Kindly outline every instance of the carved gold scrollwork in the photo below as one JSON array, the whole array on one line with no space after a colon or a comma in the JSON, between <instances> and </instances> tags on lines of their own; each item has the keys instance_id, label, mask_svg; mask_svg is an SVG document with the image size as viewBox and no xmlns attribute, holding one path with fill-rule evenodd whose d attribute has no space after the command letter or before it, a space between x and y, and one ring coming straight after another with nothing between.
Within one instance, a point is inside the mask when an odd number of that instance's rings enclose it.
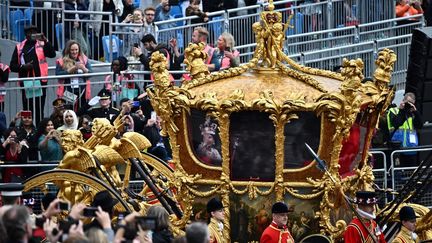
<instances>
[{"instance_id":1,"label":"carved gold scrollwork","mask_svg":"<svg viewBox=\"0 0 432 243\"><path fill-rule=\"evenodd\" d=\"M153 107L158 115L165 121L162 125L164 130L170 130L177 134L178 129L172 118L180 115L184 109L184 111L189 112L191 95L187 90L173 86L170 80L170 76L166 65L167 61L165 56L159 52L156 52L151 55L150 67L154 76L154 81L156 89L152 90L148 88L147 92Z\"/></svg>"}]
</instances>

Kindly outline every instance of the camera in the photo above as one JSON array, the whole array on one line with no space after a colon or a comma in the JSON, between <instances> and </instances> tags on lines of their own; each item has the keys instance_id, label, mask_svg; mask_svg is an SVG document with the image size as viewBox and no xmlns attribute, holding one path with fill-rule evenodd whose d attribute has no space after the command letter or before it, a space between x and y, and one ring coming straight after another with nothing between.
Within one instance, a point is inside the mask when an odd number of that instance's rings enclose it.
<instances>
[{"instance_id":1,"label":"camera","mask_svg":"<svg viewBox=\"0 0 432 243\"><path fill-rule=\"evenodd\" d=\"M405 102L404 107L405 110L408 111L409 111L413 108L414 108L412 104L408 102Z\"/></svg>"},{"instance_id":2,"label":"camera","mask_svg":"<svg viewBox=\"0 0 432 243\"><path fill-rule=\"evenodd\" d=\"M96 217L96 213L98 210L98 208L96 207L88 207L84 208L83 212L83 216L86 217Z\"/></svg>"},{"instance_id":3,"label":"camera","mask_svg":"<svg viewBox=\"0 0 432 243\"><path fill-rule=\"evenodd\" d=\"M118 215L118 220L123 220L126 216L130 214L130 212L126 211L122 212L119 212Z\"/></svg>"},{"instance_id":4,"label":"camera","mask_svg":"<svg viewBox=\"0 0 432 243\"><path fill-rule=\"evenodd\" d=\"M44 34L42 33L35 33L37 34L33 34L31 35L32 39L39 40L43 39Z\"/></svg>"},{"instance_id":5,"label":"camera","mask_svg":"<svg viewBox=\"0 0 432 243\"><path fill-rule=\"evenodd\" d=\"M63 234L68 234L69 232L70 227L73 225L78 223L79 222L75 222L71 220L68 220L66 221L63 220L59 222L59 229L63 231Z\"/></svg>"},{"instance_id":6,"label":"camera","mask_svg":"<svg viewBox=\"0 0 432 243\"><path fill-rule=\"evenodd\" d=\"M59 210L63 210L68 211L70 210L70 204L67 202L62 202L60 201L57 205L57 207Z\"/></svg>"},{"instance_id":7,"label":"camera","mask_svg":"<svg viewBox=\"0 0 432 243\"><path fill-rule=\"evenodd\" d=\"M145 217L141 216L139 217L135 217L135 218L137 225L137 230L138 228L138 224L142 229L143 230L150 230L154 231L156 229L157 223L157 218L155 217Z\"/></svg>"}]
</instances>

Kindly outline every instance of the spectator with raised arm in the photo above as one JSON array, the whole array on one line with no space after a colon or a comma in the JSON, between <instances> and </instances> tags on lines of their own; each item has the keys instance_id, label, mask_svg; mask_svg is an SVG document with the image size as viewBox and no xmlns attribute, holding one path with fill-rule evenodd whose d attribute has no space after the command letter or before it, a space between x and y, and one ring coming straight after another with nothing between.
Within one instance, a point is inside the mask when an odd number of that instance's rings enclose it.
<instances>
[{"instance_id":1,"label":"spectator with raised arm","mask_svg":"<svg viewBox=\"0 0 432 243\"><path fill-rule=\"evenodd\" d=\"M19 139L18 134L16 128L10 128L5 131L4 137L6 138L2 145L1 149L3 160L7 163L17 163L21 164L23 163L27 163L27 156L28 158L27 151L28 153L27 146ZM2 183L8 183L14 181L19 181L24 179L24 170L20 167L10 167L2 169Z\"/></svg>"},{"instance_id":2,"label":"spectator with raised arm","mask_svg":"<svg viewBox=\"0 0 432 243\"><path fill-rule=\"evenodd\" d=\"M38 135L37 133L38 141L38 146L40 153L42 161L59 161L63 158L63 154L62 149L60 145L60 133L55 130L53 122L49 118L45 118L39 123L38 128Z\"/></svg>"},{"instance_id":3,"label":"spectator with raised arm","mask_svg":"<svg viewBox=\"0 0 432 243\"><path fill-rule=\"evenodd\" d=\"M92 68L90 63L86 55L82 51L80 44L74 40L68 41L64 50L62 58L57 59L56 66L56 75L64 75L79 74L88 73L92 72ZM60 97L66 96L69 97L73 96L75 100L77 107L82 107L91 97L91 86L89 78L79 77L74 77L72 78L59 79L60 84L57 89L57 96Z\"/></svg>"},{"instance_id":4,"label":"spectator with raised arm","mask_svg":"<svg viewBox=\"0 0 432 243\"><path fill-rule=\"evenodd\" d=\"M133 46L140 46L140 41L142 37L143 37L145 33L143 30L144 19L144 15L142 10L138 8L134 10L132 14L130 14L124 19L122 23L128 23L135 24L132 26L127 26L122 28L122 32L128 33L124 36L125 45L124 43L124 49L123 53L127 56L131 55L131 51Z\"/></svg>"},{"instance_id":5,"label":"spectator with raised arm","mask_svg":"<svg viewBox=\"0 0 432 243\"><path fill-rule=\"evenodd\" d=\"M214 50L210 63L209 68L210 71L217 71L226 69L231 67L235 67L239 66L240 59L239 58L239 53L234 47L235 43L234 38L230 33L224 32L219 37L217 41L217 46Z\"/></svg>"},{"instance_id":6,"label":"spectator with raised arm","mask_svg":"<svg viewBox=\"0 0 432 243\"><path fill-rule=\"evenodd\" d=\"M167 21L175 18L170 14L171 7L168 0L161 0L161 2L156 6L155 19L156 22L161 21ZM169 30L171 31L167 31L159 32L158 41L161 43L168 43L168 41L176 35L176 31L175 31ZM159 24L159 29L161 30L165 30L174 28L177 24L174 21L169 23Z\"/></svg>"},{"instance_id":7,"label":"spectator with raised arm","mask_svg":"<svg viewBox=\"0 0 432 243\"><path fill-rule=\"evenodd\" d=\"M170 65L170 57L167 45L165 44L157 44L157 43L153 35L149 34L146 34L141 40L147 53L143 53L143 50L139 47L133 47L133 49L134 55L139 57L140 62L144 65L145 69L146 70L150 70L150 66L149 66L151 55L154 52L158 51L164 55L167 59L167 66L168 70L170 68L169 63ZM145 80L149 80L153 78L148 76L150 75L145 75L144 78ZM173 76L170 76L171 80L173 80Z\"/></svg>"},{"instance_id":8,"label":"spectator with raised arm","mask_svg":"<svg viewBox=\"0 0 432 243\"><path fill-rule=\"evenodd\" d=\"M423 126L422 118L420 113L416 107L416 98L414 93L409 92L404 95L403 101L399 105L399 107L394 107L389 109L387 113L387 121L389 133L389 141L395 143L399 143L401 147L405 148L414 147L418 147L418 137L417 130L422 128ZM399 154L399 159L400 163L403 167L416 166L418 165L417 154L416 152L405 152Z\"/></svg>"},{"instance_id":9,"label":"spectator with raised arm","mask_svg":"<svg viewBox=\"0 0 432 243\"><path fill-rule=\"evenodd\" d=\"M47 57L54 58L56 55L55 49L42 33L38 33L38 28L35 26L29 26L24 29L26 39L20 43L17 44L11 58L10 65L10 71L18 73L18 78L33 77L43 77L48 76L48 63L46 59ZM42 87L42 90L40 94L33 92L26 92L26 90L35 90L38 88L33 88L35 82L21 81L19 83L20 87L28 86L28 89L22 89L22 102L24 110L33 110L33 107L36 107L35 114L35 119L37 123L43 118L46 96L46 88ZM46 86L47 82L46 78L41 80L41 86Z\"/></svg>"},{"instance_id":10,"label":"spectator with raised arm","mask_svg":"<svg viewBox=\"0 0 432 243\"><path fill-rule=\"evenodd\" d=\"M136 9L134 5L134 1L132 0L122 0L123 5L124 7L122 15L119 18L119 22L123 22L126 18L128 16L134 13L132 12Z\"/></svg>"},{"instance_id":11,"label":"spectator with raised arm","mask_svg":"<svg viewBox=\"0 0 432 243\"><path fill-rule=\"evenodd\" d=\"M201 0L190 0L189 6L186 9L186 16L197 16L200 18L196 18L191 20L191 24L197 24L210 21L209 20L208 13L204 12L200 9Z\"/></svg>"},{"instance_id":12,"label":"spectator with raised arm","mask_svg":"<svg viewBox=\"0 0 432 243\"><path fill-rule=\"evenodd\" d=\"M33 116L31 111L19 111L13 120L10 124L11 127L15 126L17 130L17 135L22 144L27 147L28 151L28 160L33 161L38 160L37 137L36 138L37 131L35 126L33 122ZM25 171L31 173L35 169L31 168ZM19 120L19 123L15 122Z\"/></svg>"}]
</instances>

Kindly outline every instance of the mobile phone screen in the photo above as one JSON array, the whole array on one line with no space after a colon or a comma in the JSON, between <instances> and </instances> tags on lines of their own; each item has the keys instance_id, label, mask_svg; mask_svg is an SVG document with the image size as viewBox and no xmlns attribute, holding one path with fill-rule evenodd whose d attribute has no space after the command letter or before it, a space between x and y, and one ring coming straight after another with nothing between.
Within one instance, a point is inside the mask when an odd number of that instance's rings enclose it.
<instances>
[{"instance_id":1,"label":"mobile phone screen","mask_svg":"<svg viewBox=\"0 0 432 243\"><path fill-rule=\"evenodd\" d=\"M96 217L96 211L98 211L98 208L94 207L88 207L84 208L83 212L83 216L86 217Z\"/></svg>"}]
</instances>

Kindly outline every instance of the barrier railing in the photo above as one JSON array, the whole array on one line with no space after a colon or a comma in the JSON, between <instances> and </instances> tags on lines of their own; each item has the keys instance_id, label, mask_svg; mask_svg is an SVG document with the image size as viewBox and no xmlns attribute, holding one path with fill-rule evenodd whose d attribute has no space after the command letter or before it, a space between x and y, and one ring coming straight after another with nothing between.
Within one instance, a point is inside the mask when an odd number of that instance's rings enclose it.
<instances>
[{"instance_id":1,"label":"barrier railing","mask_svg":"<svg viewBox=\"0 0 432 243\"><path fill-rule=\"evenodd\" d=\"M32 24L38 26L40 31L44 33L49 41L56 44L56 34L53 27L60 23L63 9L62 5L64 0L32 1L33 6L11 6L9 0L0 0L0 6L1 16L0 20L1 32L1 37L19 41L21 41L25 38L24 33L24 27Z\"/></svg>"},{"instance_id":2,"label":"barrier railing","mask_svg":"<svg viewBox=\"0 0 432 243\"><path fill-rule=\"evenodd\" d=\"M411 167L404 167L397 163L396 162L397 155L408 152L416 152L418 157L418 152L428 152L432 151L432 147L428 146L420 146L422 147L417 147L406 149L401 149L393 150L390 155L390 167L389 169L391 177L391 185L394 190L398 190L401 189L407 180L418 167L419 166ZM432 206L432 192L428 192L424 194L419 203L426 206ZM424 175L425 178L427 174L432 173L432 171L430 171ZM393 197L394 199L394 194Z\"/></svg>"},{"instance_id":3,"label":"barrier railing","mask_svg":"<svg viewBox=\"0 0 432 243\"><path fill-rule=\"evenodd\" d=\"M398 36L384 39L376 40L377 50L378 52L384 48L388 48L393 50L397 55L397 60L394 66L391 83L391 85L394 85L396 90L404 90L405 86L407 70L409 60L409 56L411 44L412 34L408 34L406 35Z\"/></svg>"},{"instance_id":4,"label":"barrier railing","mask_svg":"<svg viewBox=\"0 0 432 243\"><path fill-rule=\"evenodd\" d=\"M374 183L381 187L382 188L387 189L388 187L388 178L387 163L387 159L386 154L382 151L369 151L369 155L370 153L376 161L378 155L382 157L382 168L377 168L375 164L373 167L373 173L375 177ZM383 204L384 203L386 204L388 201L387 195L386 197L385 195Z\"/></svg>"},{"instance_id":5,"label":"barrier railing","mask_svg":"<svg viewBox=\"0 0 432 243\"><path fill-rule=\"evenodd\" d=\"M23 105L22 102L22 95L26 90L36 91L40 88L44 90L46 95L44 99L45 102L41 102L41 97L34 97L26 101L31 100L32 107L31 108L35 114L34 119L37 118L47 117L52 113L53 109L51 102L57 98L57 89L59 86L58 80L69 78L87 78L91 80L92 95L95 96L98 92L105 84L105 76L114 74L111 72L99 72L95 73L78 74L66 75L55 75L44 77L20 78L12 78L6 83L5 88L1 91L6 93L4 102L5 106L4 112L6 115L8 124L18 111L22 110ZM134 74L134 80L128 82L135 82L140 88L142 91L142 87L153 82L154 81L144 78L151 75L149 71L129 71L125 73ZM35 83L32 88L19 87L18 82L29 81L33 82L43 80L41 79L48 80L47 84L41 83L42 84ZM186 71L170 71L171 74L180 76ZM86 84L79 84L79 93L81 93ZM72 86L72 84L61 84L66 88ZM175 85L180 85L181 81L179 80L175 80ZM104 66L108 64L100 64Z\"/></svg>"},{"instance_id":6,"label":"barrier railing","mask_svg":"<svg viewBox=\"0 0 432 243\"><path fill-rule=\"evenodd\" d=\"M338 0L329 0L316 3L312 1L306 1L302 2L294 0L275 1L276 10L282 13L284 21L287 21L290 14L294 16L290 24L295 27L294 30L289 30L288 35L314 32L343 27L352 26L390 19L394 18L394 2L386 0L381 3L370 3L364 0L354 0L350 1ZM229 31L235 35L238 45L246 45L254 42L254 36L249 28L237 28L250 25L257 20L260 12L266 8L266 4L262 5L255 5L244 8L230 9L226 11L221 11L210 13L211 21L207 23L202 23L192 24L190 22L199 18L195 16L176 18L166 21L155 22L160 30L158 34L160 37L159 42L166 42L172 37L180 39L184 39L183 43L189 43L191 32L195 26L202 25L209 28L211 35L208 42L215 42L218 36L224 31ZM42 28L42 31L52 32L53 23L58 23L62 22L65 14L63 1L59 0L52 0L48 1L34 0L35 6L31 7L34 11L43 15L50 15L41 19L48 19L43 24L49 28ZM6 12L12 9L20 9L25 10L25 7L10 6L6 0L0 0L1 6ZM46 2L50 2L52 6L49 8L38 5L46 4ZM373 9L364 8L359 8L359 6L369 7L373 5ZM116 23L116 18L109 21L112 24ZM10 20L7 18L2 18L6 22ZM94 14L94 12L87 12L87 14ZM67 31L67 29L63 29L63 33ZM245 31L236 31L240 29Z\"/></svg>"},{"instance_id":7,"label":"barrier railing","mask_svg":"<svg viewBox=\"0 0 432 243\"><path fill-rule=\"evenodd\" d=\"M392 84L394 84L398 87L403 87L405 80L411 35L406 35L399 37L395 37L379 40L372 42L372 41L344 46L335 47L321 50L317 50L292 54L286 53L294 60L304 65L324 69L330 70L337 66L341 65L343 57L351 59L359 57L363 59L365 65L364 70L365 77L371 76L374 69L375 69L374 62L377 52L383 48L388 47L393 48L399 56L394 68ZM11 79L6 85L5 91L7 92L5 104L6 104L5 110L8 117L12 117L20 110L21 104L19 102L23 88L15 88L17 81L21 81L24 79ZM53 84L52 80L69 77L91 77L93 86L91 91L95 95L104 83L101 78L95 80L95 77L105 76L112 73L108 72L105 73L94 73L82 75L68 75L64 77L55 76L51 76L47 78L52 85L42 86L47 89L47 100L53 100L57 97L55 90L58 84ZM242 63L249 61L253 54L255 44L239 46L240 56ZM135 79L134 81L140 85L151 82L151 80L145 80L144 75L150 73L147 71L134 71ZM48 104L45 108L45 116L49 115L52 107ZM104 66L109 67L110 63L102 63L94 65L100 67ZM172 74L181 74L185 71L171 71ZM44 111L39 107L34 107L34 110ZM42 78L35 78L29 80L39 80ZM140 62L134 62L135 65L140 65ZM177 80L177 84L180 84L181 80ZM324 30L323 34L328 33ZM351 26L346 29L352 29Z\"/></svg>"}]
</instances>

